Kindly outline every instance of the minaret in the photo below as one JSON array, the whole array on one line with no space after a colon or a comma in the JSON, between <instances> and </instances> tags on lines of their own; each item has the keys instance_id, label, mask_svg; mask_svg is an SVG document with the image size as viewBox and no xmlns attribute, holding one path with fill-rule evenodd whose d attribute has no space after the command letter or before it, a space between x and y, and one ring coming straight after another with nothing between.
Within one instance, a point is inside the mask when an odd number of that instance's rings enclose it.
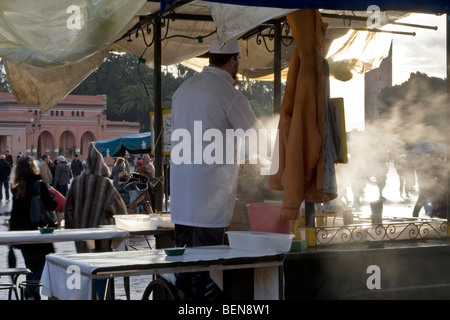
<instances>
[{"instance_id":1,"label":"minaret","mask_svg":"<svg viewBox=\"0 0 450 320\"><path fill-rule=\"evenodd\" d=\"M384 59L382 61L379 68L366 72L364 77L365 81L365 122L369 123L380 118L376 107L377 105L377 97L382 89L388 87L392 87L392 43L389 51L389 55Z\"/></svg>"}]
</instances>

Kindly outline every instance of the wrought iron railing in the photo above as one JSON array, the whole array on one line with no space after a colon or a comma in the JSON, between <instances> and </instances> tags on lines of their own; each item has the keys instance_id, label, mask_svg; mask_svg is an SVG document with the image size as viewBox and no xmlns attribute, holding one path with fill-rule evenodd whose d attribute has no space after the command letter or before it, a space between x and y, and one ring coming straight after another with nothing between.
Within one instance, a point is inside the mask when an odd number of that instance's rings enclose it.
<instances>
[{"instance_id":1,"label":"wrought iron railing","mask_svg":"<svg viewBox=\"0 0 450 320\"><path fill-rule=\"evenodd\" d=\"M430 219L397 218L393 219L384 219L383 223L375 224L370 222L358 224L317 227L316 232L317 245L339 244L346 243L370 241L405 240L439 238L447 237L447 220L430 218Z\"/></svg>"}]
</instances>

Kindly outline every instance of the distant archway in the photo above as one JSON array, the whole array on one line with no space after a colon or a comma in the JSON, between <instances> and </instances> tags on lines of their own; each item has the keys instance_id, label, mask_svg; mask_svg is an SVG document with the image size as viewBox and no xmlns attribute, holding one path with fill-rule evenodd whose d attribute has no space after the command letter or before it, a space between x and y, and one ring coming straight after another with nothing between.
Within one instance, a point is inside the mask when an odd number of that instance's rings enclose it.
<instances>
[{"instance_id":1,"label":"distant archway","mask_svg":"<svg viewBox=\"0 0 450 320\"><path fill-rule=\"evenodd\" d=\"M53 135L48 131L46 130L41 133L40 134L38 138L37 155L38 158L45 154L49 155L50 158L53 159L55 154L54 153L55 143Z\"/></svg>"},{"instance_id":2,"label":"distant archway","mask_svg":"<svg viewBox=\"0 0 450 320\"><path fill-rule=\"evenodd\" d=\"M76 146L76 142L75 135L70 131L64 131L61 135L59 145L59 154L66 157L67 158L71 158L72 156L75 152Z\"/></svg>"},{"instance_id":3,"label":"distant archway","mask_svg":"<svg viewBox=\"0 0 450 320\"><path fill-rule=\"evenodd\" d=\"M84 159L87 155L88 151L89 143L96 140L94 135L92 132L88 131L84 133L81 138L80 149L80 159Z\"/></svg>"}]
</instances>

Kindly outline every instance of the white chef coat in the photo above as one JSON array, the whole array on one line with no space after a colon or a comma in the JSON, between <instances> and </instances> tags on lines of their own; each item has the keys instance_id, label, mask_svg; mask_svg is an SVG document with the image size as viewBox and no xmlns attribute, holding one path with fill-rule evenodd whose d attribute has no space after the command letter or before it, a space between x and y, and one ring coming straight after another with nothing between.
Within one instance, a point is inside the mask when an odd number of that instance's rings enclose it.
<instances>
[{"instance_id":1,"label":"white chef coat","mask_svg":"<svg viewBox=\"0 0 450 320\"><path fill-rule=\"evenodd\" d=\"M184 82L175 92L172 99L172 126L170 188L171 197L170 206L172 223L191 226L215 228L228 227L232 217L235 203L239 165L238 161L235 156L232 164L228 164L225 158L221 161L218 157L214 163L205 163L205 157L199 153L218 155L211 151L212 142L221 144L214 139L206 142L203 134L213 128L215 137L224 137L221 141L224 149L215 150L226 150L226 129L241 129L245 131L252 128L256 129L263 128L251 109L247 98L233 86L235 81L227 71L215 66L206 66L201 73L195 75ZM177 136L174 132L189 133L191 142ZM180 143L190 147L190 157L186 157L187 148L182 149ZM182 157L186 161L179 161ZM227 151L223 151L224 157ZM234 154L237 149L235 145ZM201 135L199 130L201 126Z\"/></svg>"}]
</instances>

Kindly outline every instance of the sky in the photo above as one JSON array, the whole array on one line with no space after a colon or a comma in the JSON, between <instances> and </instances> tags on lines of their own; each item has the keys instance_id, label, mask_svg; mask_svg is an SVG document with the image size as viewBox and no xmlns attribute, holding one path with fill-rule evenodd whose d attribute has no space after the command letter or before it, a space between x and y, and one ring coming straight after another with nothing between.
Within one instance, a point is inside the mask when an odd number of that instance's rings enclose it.
<instances>
[{"instance_id":1,"label":"sky","mask_svg":"<svg viewBox=\"0 0 450 320\"><path fill-rule=\"evenodd\" d=\"M393 85L398 85L408 80L411 73L419 71L433 77L446 78L446 15L441 16L422 14L415 14L398 21L400 22L431 26L438 26L437 31L433 30L393 25L384 26L384 30L415 32L416 36L402 35L392 35L393 41ZM331 97L343 97L344 101L346 126L346 132L350 131L354 129L360 130L364 130L364 75L355 75L351 81L344 82L333 79L330 80Z\"/></svg>"}]
</instances>

